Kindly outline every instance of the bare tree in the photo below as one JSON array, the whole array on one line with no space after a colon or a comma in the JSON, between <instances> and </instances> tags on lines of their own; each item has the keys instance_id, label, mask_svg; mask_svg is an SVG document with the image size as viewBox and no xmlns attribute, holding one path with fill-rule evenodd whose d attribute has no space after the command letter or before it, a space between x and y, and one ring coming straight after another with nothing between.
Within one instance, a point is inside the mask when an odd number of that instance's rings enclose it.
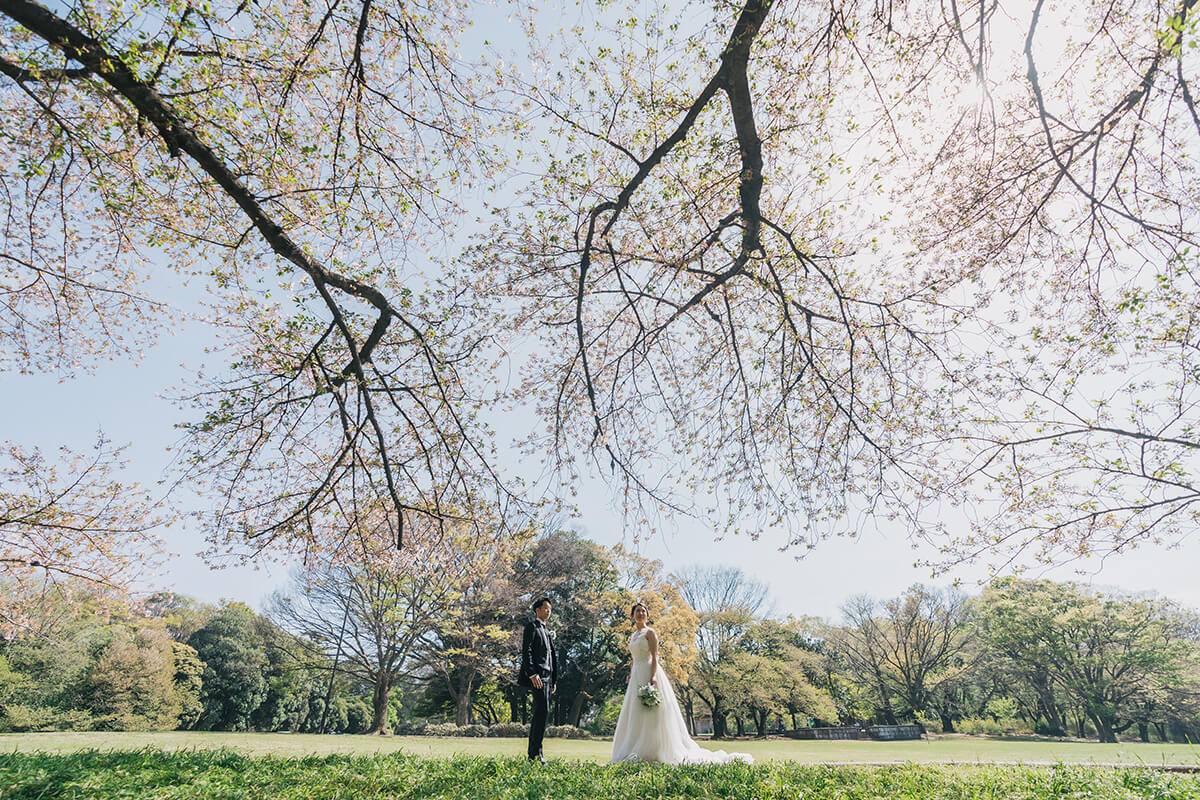
<instances>
[{"instance_id":1,"label":"bare tree","mask_svg":"<svg viewBox=\"0 0 1200 800\"><path fill-rule=\"evenodd\" d=\"M708 706L713 718L713 737L720 738L726 735L727 716L735 707L742 675L733 659L743 637L760 617L767 599L766 585L747 576L738 568L693 566L673 576L684 598L696 613L698 620L696 629L697 657L687 689L695 693Z\"/></svg>"},{"instance_id":2,"label":"bare tree","mask_svg":"<svg viewBox=\"0 0 1200 800\"><path fill-rule=\"evenodd\" d=\"M877 695L880 709L890 725L898 722L892 699L899 700L907 712L918 714L928 711L934 692L960 678L970 665L965 662L966 646L970 636L966 621L965 595L953 590L937 590L915 584L900 597L879 604L864 595L851 598L843 607L845 623L836 640L836 647L848 666L862 682L873 687Z\"/></svg>"},{"instance_id":3,"label":"bare tree","mask_svg":"<svg viewBox=\"0 0 1200 800\"><path fill-rule=\"evenodd\" d=\"M336 662L335 668L372 688L372 720L370 734L388 734L388 705L392 689L404 674L418 641L427 633L433 621L425 616L429 607L413 602L412 586L404 587L398 576L384 571L343 564L296 573L290 590L273 594L267 612L274 622L297 636L302 645L320 657L320 663Z\"/></svg>"},{"instance_id":4,"label":"bare tree","mask_svg":"<svg viewBox=\"0 0 1200 800\"><path fill-rule=\"evenodd\" d=\"M445 638L445 630L464 614L464 599L490 564L496 563L495 552L466 534L442 537L437 525L431 522L419 527L414 547L400 554L382 547L360 559L311 564L295 575L290 589L272 596L269 614L277 624L296 635L301 643L320 655L322 664L332 660L340 671L372 687L373 721L369 732L386 735L390 694L400 680L430 668L428 655ZM487 636L488 630L480 630L476 635Z\"/></svg>"}]
</instances>

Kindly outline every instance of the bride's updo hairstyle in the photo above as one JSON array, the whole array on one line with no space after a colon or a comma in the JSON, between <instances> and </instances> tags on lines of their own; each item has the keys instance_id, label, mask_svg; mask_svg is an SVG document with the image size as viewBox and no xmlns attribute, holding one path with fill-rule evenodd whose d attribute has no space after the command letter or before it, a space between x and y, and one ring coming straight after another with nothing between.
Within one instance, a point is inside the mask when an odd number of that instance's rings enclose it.
<instances>
[{"instance_id":1,"label":"bride's updo hairstyle","mask_svg":"<svg viewBox=\"0 0 1200 800\"><path fill-rule=\"evenodd\" d=\"M643 603L639 601L632 606L630 610L630 615L631 619L632 619L637 608L641 608L645 610L647 615L647 624L649 624L649 610L647 606Z\"/></svg>"}]
</instances>

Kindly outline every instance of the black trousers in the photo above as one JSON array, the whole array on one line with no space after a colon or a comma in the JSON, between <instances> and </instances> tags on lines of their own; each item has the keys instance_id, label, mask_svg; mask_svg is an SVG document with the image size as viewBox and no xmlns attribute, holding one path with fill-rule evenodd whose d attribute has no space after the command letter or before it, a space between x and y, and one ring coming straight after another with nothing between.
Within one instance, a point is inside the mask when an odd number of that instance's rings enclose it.
<instances>
[{"instance_id":1,"label":"black trousers","mask_svg":"<svg viewBox=\"0 0 1200 800\"><path fill-rule=\"evenodd\" d=\"M541 689L531 688L532 708L532 715L529 734L528 751L528 758L535 759L542 756L542 748L545 730L549 712L551 692L551 687L548 676L542 678L543 685Z\"/></svg>"}]
</instances>

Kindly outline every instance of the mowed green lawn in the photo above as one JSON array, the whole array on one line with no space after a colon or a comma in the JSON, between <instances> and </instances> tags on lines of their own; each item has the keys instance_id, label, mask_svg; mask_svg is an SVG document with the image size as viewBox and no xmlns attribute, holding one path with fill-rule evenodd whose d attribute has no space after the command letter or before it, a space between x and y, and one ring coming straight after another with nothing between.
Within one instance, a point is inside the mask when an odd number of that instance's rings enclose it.
<instances>
[{"instance_id":1,"label":"mowed green lawn","mask_svg":"<svg viewBox=\"0 0 1200 800\"><path fill-rule=\"evenodd\" d=\"M782 761L806 763L869 763L922 762L1054 764L1058 763L1171 765L1200 766L1200 745L1123 743L1114 745L1082 742L1032 741L968 737L946 737L908 742L840 741L818 742L780 739L703 742L704 747L746 752L759 761ZM259 734L164 732L160 733L56 733L0 734L0 752L71 753L86 750L136 750L149 747L164 750L203 750L227 748L254 756L367 755L399 752L423 757L444 758L456 756L523 756L525 747L524 739L337 736L267 733ZM576 761L607 762L611 751L609 740L571 740L549 739L545 747L548 758Z\"/></svg>"}]
</instances>

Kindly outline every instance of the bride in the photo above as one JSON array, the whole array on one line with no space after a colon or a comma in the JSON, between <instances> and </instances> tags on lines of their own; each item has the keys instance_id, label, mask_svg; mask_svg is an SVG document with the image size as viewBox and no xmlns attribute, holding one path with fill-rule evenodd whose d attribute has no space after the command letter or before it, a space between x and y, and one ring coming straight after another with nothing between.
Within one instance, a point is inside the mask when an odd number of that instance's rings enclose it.
<instances>
[{"instance_id":1,"label":"bride","mask_svg":"<svg viewBox=\"0 0 1200 800\"><path fill-rule=\"evenodd\" d=\"M659 663L657 633L648 625L649 615L647 607L639 602L630 609L634 629L629 645L631 660L630 679L613 739L612 763L627 761L648 761L672 764L723 763L738 760L753 763L752 757L747 754L705 750L690 737L670 682ZM639 690L648 684L655 686L660 702L655 706L645 706L639 696Z\"/></svg>"}]
</instances>

